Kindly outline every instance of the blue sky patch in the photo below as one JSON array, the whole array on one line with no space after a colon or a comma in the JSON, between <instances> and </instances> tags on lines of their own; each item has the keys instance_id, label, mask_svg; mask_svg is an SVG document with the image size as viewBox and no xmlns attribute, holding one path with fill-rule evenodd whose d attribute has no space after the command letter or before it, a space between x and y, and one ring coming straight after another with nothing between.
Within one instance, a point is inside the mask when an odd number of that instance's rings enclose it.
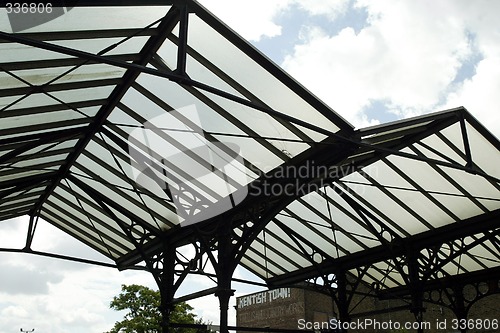
<instances>
[{"instance_id":1,"label":"blue sky patch","mask_svg":"<svg viewBox=\"0 0 500 333\"><path fill-rule=\"evenodd\" d=\"M367 20L368 14L364 8L353 7L353 3L351 0L348 10L334 19L325 14L321 15L312 15L306 10L296 5L291 6L290 8L282 12L275 18L274 22L282 27L282 34L271 38L265 37L253 44L269 57L276 63L281 64L287 55L292 53L295 45L301 44L301 31L306 27L319 27L330 36L334 36L344 29L350 27L358 34L362 29L368 25Z\"/></svg>"},{"instance_id":2,"label":"blue sky patch","mask_svg":"<svg viewBox=\"0 0 500 333\"><path fill-rule=\"evenodd\" d=\"M480 61L484 59L484 56L477 50L475 38L476 40L476 36L472 33L468 33L468 37L469 41L473 46L473 53L467 58L462 62L462 66L459 69L452 83L453 84L457 83L462 82L467 79L471 79L476 73L476 68Z\"/></svg>"},{"instance_id":3,"label":"blue sky patch","mask_svg":"<svg viewBox=\"0 0 500 333\"><path fill-rule=\"evenodd\" d=\"M363 113L367 116L368 120L377 120L382 123L394 121L400 119L397 115L389 111L388 104L391 103L387 100L371 100L369 105L363 109Z\"/></svg>"}]
</instances>

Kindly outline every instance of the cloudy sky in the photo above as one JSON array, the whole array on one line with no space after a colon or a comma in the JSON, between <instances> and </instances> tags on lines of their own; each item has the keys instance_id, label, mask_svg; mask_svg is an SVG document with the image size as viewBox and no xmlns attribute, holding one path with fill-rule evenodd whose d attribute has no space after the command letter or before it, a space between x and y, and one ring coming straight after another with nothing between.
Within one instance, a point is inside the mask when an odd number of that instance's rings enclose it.
<instances>
[{"instance_id":1,"label":"cloudy sky","mask_svg":"<svg viewBox=\"0 0 500 333\"><path fill-rule=\"evenodd\" d=\"M499 138L500 136L500 47L499 1L461 0L438 1L356 0L256 0L252 1L230 0L203 0L202 3L355 126L360 127L459 106L464 106ZM121 284L139 283L154 287L154 280L145 272L119 272L115 270L31 256L0 253L0 333L18 332L20 328L53 333L70 332L74 333L101 332L110 329L122 315L108 309L110 299L119 292ZM104 260L99 256L48 225L41 222L34 245L34 249ZM19 248L23 246L27 222L25 218L0 223L0 247ZM216 298L211 297L191 303L206 320L218 321L217 309L209 306L216 303ZM240 294L252 291L251 287L243 288L238 287ZM238 276L249 276L244 271L237 271ZM192 280L187 286L195 284L198 280Z\"/></svg>"}]
</instances>

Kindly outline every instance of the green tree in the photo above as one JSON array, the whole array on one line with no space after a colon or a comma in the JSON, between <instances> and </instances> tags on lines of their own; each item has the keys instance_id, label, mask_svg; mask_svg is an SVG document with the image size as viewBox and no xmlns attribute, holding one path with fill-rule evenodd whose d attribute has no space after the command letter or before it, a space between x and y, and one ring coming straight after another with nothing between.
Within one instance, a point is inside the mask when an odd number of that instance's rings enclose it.
<instances>
[{"instance_id":1,"label":"green tree","mask_svg":"<svg viewBox=\"0 0 500 333\"><path fill-rule=\"evenodd\" d=\"M144 286L132 284L134 285L122 285L121 293L117 296L114 296L109 308L119 311L123 310L128 311L125 315L123 320L115 323L114 327L106 333L161 333L161 320L160 303L161 299L160 292L156 291ZM192 313L193 308L185 302L176 304L171 316L171 322L175 323L194 324L203 324L202 319L196 319L196 314ZM210 332L205 330L179 328L174 331L181 333L187 333Z\"/></svg>"}]
</instances>

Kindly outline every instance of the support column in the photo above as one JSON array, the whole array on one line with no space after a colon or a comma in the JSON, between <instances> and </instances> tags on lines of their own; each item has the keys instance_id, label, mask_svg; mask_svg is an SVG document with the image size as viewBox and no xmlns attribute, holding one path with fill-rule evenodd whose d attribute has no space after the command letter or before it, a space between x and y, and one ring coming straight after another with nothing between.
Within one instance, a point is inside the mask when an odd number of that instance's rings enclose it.
<instances>
[{"instance_id":1,"label":"support column","mask_svg":"<svg viewBox=\"0 0 500 333\"><path fill-rule=\"evenodd\" d=\"M464 298L463 293L463 286L457 285L456 285L452 288L454 296L454 299L449 301L453 301L453 311L456 316L459 320L463 319L467 320L467 310L466 310ZM467 329L465 328L460 330L461 332L462 333L466 333Z\"/></svg>"},{"instance_id":2,"label":"support column","mask_svg":"<svg viewBox=\"0 0 500 333\"><path fill-rule=\"evenodd\" d=\"M228 333L228 314L230 297L233 296L234 292L231 288L231 279L234 269L233 261L231 257L232 250L231 241L231 230L221 223L218 228L218 266L216 270L217 274L218 289L215 295L219 298L220 310L220 333Z\"/></svg>"},{"instance_id":3,"label":"support column","mask_svg":"<svg viewBox=\"0 0 500 333\"><path fill-rule=\"evenodd\" d=\"M349 309L349 304L347 294L347 281L345 271L340 270L335 274L337 274L336 278L337 282L337 303L339 315L339 320L342 322L350 322ZM347 332L347 330L342 329L341 332Z\"/></svg>"},{"instance_id":4,"label":"support column","mask_svg":"<svg viewBox=\"0 0 500 333\"><path fill-rule=\"evenodd\" d=\"M228 333L228 314L230 297L234 295L234 290L230 289L224 289L220 288L215 294L219 299L220 309L220 332L223 333Z\"/></svg>"},{"instance_id":5,"label":"support column","mask_svg":"<svg viewBox=\"0 0 500 333\"><path fill-rule=\"evenodd\" d=\"M172 302L174 298L175 292L174 282L176 253L176 247L164 243L164 249L161 255L162 257L159 262L163 265L156 274L158 274L156 278L158 285L161 297L160 311L162 316L161 327L161 333L167 333L174 332L170 325L170 316L174 308L174 304Z\"/></svg>"},{"instance_id":6,"label":"support column","mask_svg":"<svg viewBox=\"0 0 500 333\"><path fill-rule=\"evenodd\" d=\"M186 76L187 49L188 26L189 12L187 3L182 3L184 4L179 5L180 9L179 28L178 50L177 55L177 67L174 72L179 75Z\"/></svg>"},{"instance_id":7,"label":"support column","mask_svg":"<svg viewBox=\"0 0 500 333\"><path fill-rule=\"evenodd\" d=\"M407 257L408 261L408 270L409 286L411 290L411 306L410 310L414 315L417 322L420 323L417 333L423 333L422 323L423 321L423 313L425 312L425 308L423 306L423 284L419 276L418 252L413 251L415 250L410 250Z\"/></svg>"}]
</instances>

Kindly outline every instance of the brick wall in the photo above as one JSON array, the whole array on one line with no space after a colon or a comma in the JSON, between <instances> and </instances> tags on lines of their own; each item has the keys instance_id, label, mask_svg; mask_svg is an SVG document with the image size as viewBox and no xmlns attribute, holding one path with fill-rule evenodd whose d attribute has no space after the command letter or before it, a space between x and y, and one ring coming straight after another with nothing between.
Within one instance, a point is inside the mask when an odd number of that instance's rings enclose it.
<instances>
[{"instance_id":1,"label":"brick wall","mask_svg":"<svg viewBox=\"0 0 500 333\"><path fill-rule=\"evenodd\" d=\"M291 329L297 329L299 319L304 319L308 321L321 320L327 321L333 317L332 312L332 302L330 297L322 294L302 289L292 288L282 288L274 290L266 291L259 293L255 293L237 298L236 306L237 314L237 326L248 327L274 328Z\"/></svg>"},{"instance_id":2,"label":"brick wall","mask_svg":"<svg viewBox=\"0 0 500 333\"><path fill-rule=\"evenodd\" d=\"M303 319L308 322L325 322L336 316L336 307L332 307L332 301L329 296L308 290L293 288L281 288L276 290L266 291L237 298L237 326L248 327L260 327L288 329L298 329L298 320ZM353 320L361 320L368 318L381 322L396 322L403 323L415 321L414 315L407 310L395 311L368 316L358 316L362 313L377 310L382 310L408 305L404 301L396 299L388 300L379 300L375 298L355 295L351 303L351 307L357 306L352 312ZM434 333L452 332L451 323L456 318L453 312L445 307L430 303L423 303L426 310L424 314L424 320L430 323L430 329L424 331ZM495 319L500 321L500 294L495 294L484 298L473 305L469 313L469 319ZM377 333L416 332L416 330L366 329L360 330L349 330L349 332ZM500 332L500 330L471 329L468 333L493 332ZM437 323L446 321L447 329L438 329Z\"/></svg>"},{"instance_id":3,"label":"brick wall","mask_svg":"<svg viewBox=\"0 0 500 333\"><path fill-rule=\"evenodd\" d=\"M252 327L296 329L296 318L303 318L305 310L304 301L304 294L302 290L290 288L278 288L280 289L271 290L248 295L237 298L236 306L237 314L237 326Z\"/></svg>"}]
</instances>

